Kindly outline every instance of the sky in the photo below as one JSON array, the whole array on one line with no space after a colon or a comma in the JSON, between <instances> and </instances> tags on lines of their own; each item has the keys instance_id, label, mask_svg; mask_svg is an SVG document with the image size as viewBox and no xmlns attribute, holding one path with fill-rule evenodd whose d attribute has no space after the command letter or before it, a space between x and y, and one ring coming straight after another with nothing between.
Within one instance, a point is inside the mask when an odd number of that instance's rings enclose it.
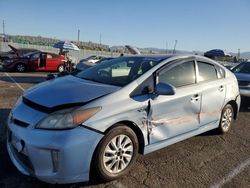
<instances>
[{"instance_id":1,"label":"sky","mask_svg":"<svg viewBox=\"0 0 250 188\"><path fill-rule=\"evenodd\" d=\"M195 50L204 51L217 48L225 50L228 52L237 52L239 48L241 52L250 51L250 0L119 0L38 0L0 0L0 34L3 29L2 22L5 21L5 31L7 34L20 35L27 35L49 37L67 40L77 40L77 32L80 28L80 40L85 41L100 42L100 34L101 36L101 43L111 45L130 45L140 47L153 47L166 49L173 49L175 40L178 40L176 49L191 51Z\"/></svg>"}]
</instances>

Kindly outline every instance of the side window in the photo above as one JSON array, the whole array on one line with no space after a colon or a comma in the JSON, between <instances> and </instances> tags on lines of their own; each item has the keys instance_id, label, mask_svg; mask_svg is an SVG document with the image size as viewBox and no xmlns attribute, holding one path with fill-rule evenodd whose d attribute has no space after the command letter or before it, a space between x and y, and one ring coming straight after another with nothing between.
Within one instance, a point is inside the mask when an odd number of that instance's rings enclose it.
<instances>
[{"instance_id":1,"label":"side window","mask_svg":"<svg viewBox=\"0 0 250 188\"><path fill-rule=\"evenodd\" d=\"M152 75L148 78L135 89L130 95L131 97L143 95L150 94L148 93L153 92L154 88L154 76Z\"/></svg>"},{"instance_id":2,"label":"side window","mask_svg":"<svg viewBox=\"0 0 250 188\"><path fill-rule=\"evenodd\" d=\"M217 66L215 66L217 71L217 75L219 79L224 78L225 78L225 70L222 68L216 65Z\"/></svg>"},{"instance_id":3,"label":"side window","mask_svg":"<svg viewBox=\"0 0 250 188\"><path fill-rule=\"evenodd\" d=\"M176 87L186 86L188 85L195 84L196 80L195 69L195 65L194 61L190 61L178 65L168 70L164 70L159 73L158 82L167 83L171 84Z\"/></svg>"},{"instance_id":4,"label":"side window","mask_svg":"<svg viewBox=\"0 0 250 188\"><path fill-rule=\"evenodd\" d=\"M31 59L35 60L40 58L40 53L35 53L37 54L33 54L31 57Z\"/></svg>"},{"instance_id":5,"label":"side window","mask_svg":"<svg viewBox=\"0 0 250 188\"><path fill-rule=\"evenodd\" d=\"M198 68L199 72L198 81L200 82L213 80L218 79L216 70L214 66L214 65L207 63L201 62L197 62L198 64Z\"/></svg>"},{"instance_id":6,"label":"side window","mask_svg":"<svg viewBox=\"0 0 250 188\"><path fill-rule=\"evenodd\" d=\"M52 55L51 54L47 54L47 59L52 59Z\"/></svg>"}]
</instances>

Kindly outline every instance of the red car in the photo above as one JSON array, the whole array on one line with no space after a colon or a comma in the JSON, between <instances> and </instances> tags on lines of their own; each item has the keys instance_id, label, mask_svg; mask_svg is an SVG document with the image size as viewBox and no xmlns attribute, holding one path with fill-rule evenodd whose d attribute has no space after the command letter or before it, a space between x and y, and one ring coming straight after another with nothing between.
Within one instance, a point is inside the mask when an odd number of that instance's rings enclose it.
<instances>
[{"instance_id":1,"label":"red car","mask_svg":"<svg viewBox=\"0 0 250 188\"><path fill-rule=\"evenodd\" d=\"M64 70L64 56L53 53L47 52L36 51L36 52L27 53L27 54L13 58L3 61L2 65L4 69L11 70L19 72L30 71L56 71L63 72Z\"/></svg>"}]
</instances>

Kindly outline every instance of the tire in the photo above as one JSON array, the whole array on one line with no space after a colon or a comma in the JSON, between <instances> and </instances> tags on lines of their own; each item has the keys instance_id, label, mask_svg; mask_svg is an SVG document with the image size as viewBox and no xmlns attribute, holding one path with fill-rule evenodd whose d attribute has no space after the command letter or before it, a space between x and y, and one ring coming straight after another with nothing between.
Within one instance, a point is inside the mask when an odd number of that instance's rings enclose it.
<instances>
[{"instance_id":1,"label":"tire","mask_svg":"<svg viewBox=\"0 0 250 188\"><path fill-rule=\"evenodd\" d=\"M59 73L60 71L60 73L63 72L64 72L64 65L59 65L57 69Z\"/></svg>"},{"instance_id":2,"label":"tire","mask_svg":"<svg viewBox=\"0 0 250 188\"><path fill-rule=\"evenodd\" d=\"M220 134L224 134L228 132L231 128L234 121L234 111L231 105L229 104L227 104L223 109L221 114L221 118L219 126L217 130Z\"/></svg>"},{"instance_id":3,"label":"tire","mask_svg":"<svg viewBox=\"0 0 250 188\"><path fill-rule=\"evenodd\" d=\"M26 71L26 67L23 63L19 63L15 66L15 70L18 72L25 72Z\"/></svg>"},{"instance_id":4,"label":"tire","mask_svg":"<svg viewBox=\"0 0 250 188\"><path fill-rule=\"evenodd\" d=\"M110 130L99 143L93 157L92 164L94 171L93 175L100 180L106 181L110 181L116 179L125 174L130 170L137 157L138 151L139 146L137 137L133 130L126 126L122 124L118 124L118 126ZM119 138L121 143L119 145Z\"/></svg>"}]
</instances>

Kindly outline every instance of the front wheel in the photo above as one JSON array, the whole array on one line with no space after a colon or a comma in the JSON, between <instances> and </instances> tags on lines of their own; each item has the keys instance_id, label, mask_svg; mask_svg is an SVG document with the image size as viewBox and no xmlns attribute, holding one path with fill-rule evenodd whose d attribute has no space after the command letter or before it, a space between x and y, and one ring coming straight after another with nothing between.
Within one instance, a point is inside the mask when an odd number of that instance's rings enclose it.
<instances>
[{"instance_id":1,"label":"front wheel","mask_svg":"<svg viewBox=\"0 0 250 188\"><path fill-rule=\"evenodd\" d=\"M24 64L20 63L18 63L15 68L17 72L25 72L26 70L26 66Z\"/></svg>"},{"instance_id":2,"label":"front wheel","mask_svg":"<svg viewBox=\"0 0 250 188\"><path fill-rule=\"evenodd\" d=\"M58 72L62 73L63 71L64 73L64 65L59 65L58 68Z\"/></svg>"},{"instance_id":3,"label":"front wheel","mask_svg":"<svg viewBox=\"0 0 250 188\"><path fill-rule=\"evenodd\" d=\"M223 134L229 131L233 123L234 119L234 111L231 105L229 104L227 104L222 111L221 118L218 130L219 132L219 133Z\"/></svg>"},{"instance_id":4,"label":"front wheel","mask_svg":"<svg viewBox=\"0 0 250 188\"><path fill-rule=\"evenodd\" d=\"M136 135L133 130L128 127L124 125L117 125L119 126L109 131L104 137L99 144L95 152L93 163L95 171L97 172L98 177L105 181L113 180L123 175L129 171L135 161L136 157L138 153L138 140Z\"/></svg>"}]
</instances>

